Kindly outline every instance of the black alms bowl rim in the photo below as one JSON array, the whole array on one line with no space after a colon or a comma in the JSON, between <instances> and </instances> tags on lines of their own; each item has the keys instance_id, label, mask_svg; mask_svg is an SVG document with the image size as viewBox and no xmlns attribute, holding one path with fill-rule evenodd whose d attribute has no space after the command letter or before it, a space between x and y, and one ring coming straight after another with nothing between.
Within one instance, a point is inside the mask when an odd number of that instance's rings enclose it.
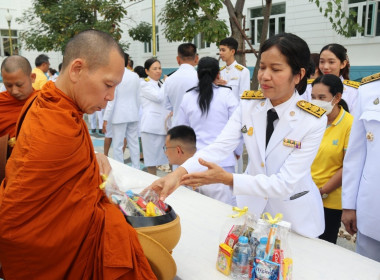
<instances>
[{"instance_id":1,"label":"black alms bowl rim","mask_svg":"<svg viewBox=\"0 0 380 280\"><path fill-rule=\"evenodd\" d=\"M170 205L168 205L169 209L169 212L164 215L160 216L153 217L133 216L125 216L126 220L132 227L137 228L155 226L165 224L170 222L174 220L177 216L174 210L175 209L172 209Z\"/></svg>"}]
</instances>

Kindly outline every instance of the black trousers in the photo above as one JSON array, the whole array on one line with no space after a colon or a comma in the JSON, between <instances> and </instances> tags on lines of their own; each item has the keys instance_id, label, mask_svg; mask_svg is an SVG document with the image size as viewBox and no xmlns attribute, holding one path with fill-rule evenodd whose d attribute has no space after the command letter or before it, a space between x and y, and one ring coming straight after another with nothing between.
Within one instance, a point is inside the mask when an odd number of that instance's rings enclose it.
<instances>
[{"instance_id":1,"label":"black trousers","mask_svg":"<svg viewBox=\"0 0 380 280\"><path fill-rule=\"evenodd\" d=\"M341 223L342 210L324 208L325 222L325 230L324 232L319 238L332 243L336 244L338 234Z\"/></svg>"}]
</instances>

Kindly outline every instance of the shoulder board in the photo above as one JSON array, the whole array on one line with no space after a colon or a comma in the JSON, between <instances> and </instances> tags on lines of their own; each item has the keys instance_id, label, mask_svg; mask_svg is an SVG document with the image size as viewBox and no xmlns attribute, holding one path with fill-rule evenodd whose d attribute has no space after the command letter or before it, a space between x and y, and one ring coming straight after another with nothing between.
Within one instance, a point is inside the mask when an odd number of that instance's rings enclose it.
<instances>
[{"instance_id":1,"label":"shoulder board","mask_svg":"<svg viewBox=\"0 0 380 280\"><path fill-rule=\"evenodd\" d=\"M357 88L362 84L359 82L349 80L345 80L344 79L343 84L351 87Z\"/></svg>"},{"instance_id":2,"label":"shoulder board","mask_svg":"<svg viewBox=\"0 0 380 280\"><path fill-rule=\"evenodd\" d=\"M232 90L232 87L224 85L218 85L218 87L222 87L227 88L231 90Z\"/></svg>"},{"instance_id":3,"label":"shoulder board","mask_svg":"<svg viewBox=\"0 0 380 280\"><path fill-rule=\"evenodd\" d=\"M240 71L241 71L245 68L244 67L238 64L236 64L235 67L237 69Z\"/></svg>"},{"instance_id":4,"label":"shoulder board","mask_svg":"<svg viewBox=\"0 0 380 280\"><path fill-rule=\"evenodd\" d=\"M312 84L313 83L315 79L308 79L307 82L307 84Z\"/></svg>"},{"instance_id":5,"label":"shoulder board","mask_svg":"<svg viewBox=\"0 0 380 280\"><path fill-rule=\"evenodd\" d=\"M380 79L380 73L376 73L376 74L371 75L363 78L361 81L362 84L369 83Z\"/></svg>"},{"instance_id":6,"label":"shoulder board","mask_svg":"<svg viewBox=\"0 0 380 280\"><path fill-rule=\"evenodd\" d=\"M149 78L145 78L144 81L149 82L151 80Z\"/></svg>"},{"instance_id":7,"label":"shoulder board","mask_svg":"<svg viewBox=\"0 0 380 280\"><path fill-rule=\"evenodd\" d=\"M309 102L302 100L297 102L297 106L307 112L319 118L323 116L324 113L325 115L326 110Z\"/></svg>"},{"instance_id":8,"label":"shoulder board","mask_svg":"<svg viewBox=\"0 0 380 280\"><path fill-rule=\"evenodd\" d=\"M260 90L246 90L248 91L244 91L241 97L241 99L265 99L265 96L264 96L262 91Z\"/></svg>"},{"instance_id":9,"label":"shoulder board","mask_svg":"<svg viewBox=\"0 0 380 280\"><path fill-rule=\"evenodd\" d=\"M193 87L187 90L186 92L189 92L198 88L198 86L194 86L196 87Z\"/></svg>"},{"instance_id":10,"label":"shoulder board","mask_svg":"<svg viewBox=\"0 0 380 280\"><path fill-rule=\"evenodd\" d=\"M224 70L226 67L227 66L224 66L220 68L220 71Z\"/></svg>"}]
</instances>

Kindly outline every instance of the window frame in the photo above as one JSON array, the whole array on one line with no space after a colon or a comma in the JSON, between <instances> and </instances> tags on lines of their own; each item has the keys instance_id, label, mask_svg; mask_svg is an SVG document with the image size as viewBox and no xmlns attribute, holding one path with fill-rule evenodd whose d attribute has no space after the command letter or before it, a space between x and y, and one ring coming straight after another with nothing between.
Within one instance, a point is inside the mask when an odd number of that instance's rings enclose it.
<instances>
[{"instance_id":1,"label":"window frame","mask_svg":"<svg viewBox=\"0 0 380 280\"><path fill-rule=\"evenodd\" d=\"M5 54L5 47L4 42L5 44L7 40L9 45L9 29L0 29L0 54L2 57L9 56ZM15 49L16 47L19 48L19 33L17 29L11 29L11 37L12 41L13 55L15 54ZM3 30L7 35L1 35L3 34ZM18 51L18 54L20 54L20 48ZM15 33L17 35L14 35L14 31Z\"/></svg>"},{"instance_id":2,"label":"window frame","mask_svg":"<svg viewBox=\"0 0 380 280\"><path fill-rule=\"evenodd\" d=\"M377 37L380 37L380 30L376 30L377 25L377 21L380 20L377 15L377 12L380 6L380 0L374 0L368 1L364 0L356 3L350 3L347 0L347 11L350 16L350 9L357 8L357 16L356 23L365 28L363 32L356 31L356 34L349 37L352 38ZM369 7L373 5L371 19L371 28L372 32L368 33L369 28L368 24L369 16ZM379 35L375 35L378 31ZM365 13L363 12L365 7ZM364 26L362 25L364 20Z\"/></svg>"}]
</instances>

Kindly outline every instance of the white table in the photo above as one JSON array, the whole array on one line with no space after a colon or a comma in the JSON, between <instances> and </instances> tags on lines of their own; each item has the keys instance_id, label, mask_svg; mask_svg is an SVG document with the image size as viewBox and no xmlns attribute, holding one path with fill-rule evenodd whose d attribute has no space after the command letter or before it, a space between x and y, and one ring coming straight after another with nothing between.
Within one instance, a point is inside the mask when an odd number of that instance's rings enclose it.
<instances>
[{"instance_id":1,"label":"white table","mask_svg":"<svg viewBox=\"0 0 380 280\"><path fill-rule=\"evenodd\" d=\"M180 187L165 201L172 206L181 219L182 234L179 243L173 251L173 256L177 265L177 279L190 280L211 279L231 279L215 269L221 230L226 221L228 215L232 214L232 208L228 205L199 194L183 187ZM317 239L306 238L292 232L290 238L293 261L293 280L380 280L380 263L367 258L339 246ZM133 189L137 192L150 184L157 177L110 160L117 181L122 190Z\"/></svg>"}]
</instances>

